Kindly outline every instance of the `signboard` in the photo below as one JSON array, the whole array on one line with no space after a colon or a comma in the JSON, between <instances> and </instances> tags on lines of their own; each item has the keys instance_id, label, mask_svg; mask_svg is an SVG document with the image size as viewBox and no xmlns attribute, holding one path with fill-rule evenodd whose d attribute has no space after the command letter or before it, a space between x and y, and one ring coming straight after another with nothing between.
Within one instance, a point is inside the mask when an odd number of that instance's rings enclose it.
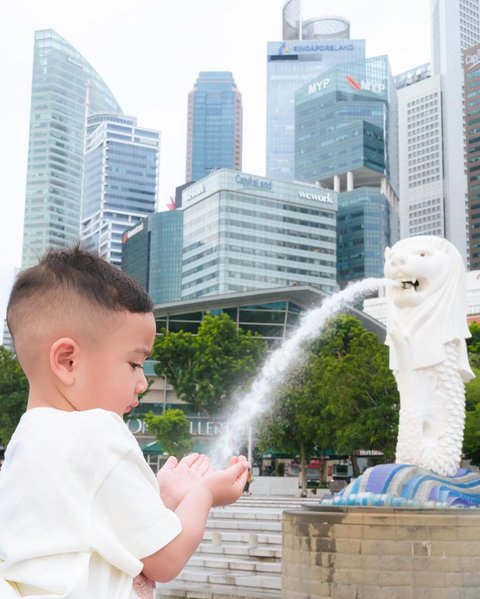
<instances>
[{"instance_id":1,"label":"signboard","mask_svg":"<svg viewBox=\"0 0 480 599\"><path fill-rule=\"evenodd\" d=\"M197 185L193 185L184 190L182 194L182 201L187 202L205 192L206 190L205 184L202 183Z\"/></svg>"},{"instance_id":2,"label":"signboard","mask_svg":"<svg viewBox=\"0 0 480 599\"><path fill-rule=\"evenodd\" d=\"M303 198L301 199L315 200L331 204L333 204L336 196L331 195L328 191L324 192L314 193L302 191L298 191L298 197Z\"/></svg>"},{"instance_id":3,"label":"signboard","mask_svg":"<svg viewBox=\"0 0 480 599\"><path fill-rule=\"evenodd\" d=\"M348 54L364 50L364 44L363 40L346 40L327 41L307 40L295 40L276 42L269 42L267 48L268 54L274 56L298 55L330 53L333 54L340 52Z\"/></svg>"},{"instance_id":4,"label":"signboard","mask_svg":"<svg viewBox=\"0 0 480 599\"><path fill-rule=\"evenodd\" d=\"M327 89L330 84L330 80L329 78L325 78L318 81L313 82L308 85L308 94L310 95L318 92Z\"/></svg>"},{"instance_id":5,"label":"signboard","mask_svg":"<svg viewBox=\"0 0 480 599\"><path fill-rule=\"evenodd\" d=\"M237 174L234 180L236 184L241 186L245 188L249 188L260 189L264 191L272 191L272 181L257 177L253 177L249 175Z\"/></svg>"},{"instance_id":6,"label":"signboard","mask_svg":"<svg viewBox=\"0 0 480 599\"><path fill-rule=\"evenodd\" d=\"M187 414L187 420L189 421L190 433L193 437L216 437L221 435L223 431L225 423L217 420L213 420L206 417L189 417ZM139 417L140 418L130 418L127 422L127 426L132 434L146 434L148 430L143 418Z\"/></svg>"},{"instance_id":7,"label":"signboard","mask_svg":"<svg viewBox=\"0 0 480 599\"><path fill-rule=\"evenodd\" d=\"M367 91L378 94L383 94L386 88L385 84L381 81L368 79L364 79L356 80L352 75L346 75L345 78L350 87L357 91Z\"/></svg>"},{"instance_id":8,"label":"signboard","mask_svg":"<svg viewBox=\"0 0 480 599\"><path fill-rule=\"evenodd\" d=\"M477 45L465 52L465 70L468 71L472 69L477 66L480 62L480 45Z\"/></svg>"}]
</instances>

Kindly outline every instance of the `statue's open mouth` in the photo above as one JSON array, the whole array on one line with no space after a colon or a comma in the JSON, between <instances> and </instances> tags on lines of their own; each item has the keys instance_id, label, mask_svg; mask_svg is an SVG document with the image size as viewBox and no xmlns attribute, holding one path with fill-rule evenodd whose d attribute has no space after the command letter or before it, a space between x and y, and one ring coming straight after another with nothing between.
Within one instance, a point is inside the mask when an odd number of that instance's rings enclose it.
<instances>
[{"instance_id":1,"label":"statue's open mouth","mask_svg":"<svg viewBox=\"0 0 480 599\"><path fill-rule=\"evenodd\" d=\"M419 284L418 280L414 280L416 281L402 281L402 285L403 289L413 289L415 292Z\"/></svg>"}]
</instances>

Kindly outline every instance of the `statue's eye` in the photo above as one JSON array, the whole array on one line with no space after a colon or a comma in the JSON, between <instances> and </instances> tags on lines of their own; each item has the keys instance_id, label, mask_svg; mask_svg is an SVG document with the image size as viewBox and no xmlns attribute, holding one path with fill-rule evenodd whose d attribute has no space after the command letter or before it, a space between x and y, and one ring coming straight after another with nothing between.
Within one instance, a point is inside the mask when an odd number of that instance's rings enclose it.
<instances>
[{"instance_id":1,"label":"statue's eye","mask_svg":"<svg viewBox=\"0 0 480 599\"><path fill-rule=\"evenodd\" d=\"M427 255L427 252L423 251L420 251L419 254L419 256L424 257Z\"/></svg>"}]
</instances>

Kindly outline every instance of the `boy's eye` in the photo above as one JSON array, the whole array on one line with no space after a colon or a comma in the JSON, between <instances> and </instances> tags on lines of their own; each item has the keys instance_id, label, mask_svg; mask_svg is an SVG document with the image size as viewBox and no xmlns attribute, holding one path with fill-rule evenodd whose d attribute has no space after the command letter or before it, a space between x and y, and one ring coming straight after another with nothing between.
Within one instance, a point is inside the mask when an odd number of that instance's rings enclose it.
<instances>
[{"instance_id":1,"label":"boy's eye","mask_svg":"<svg viewBox=\"0 0 480 599\"><path fill-rule=\"evenodd\" d=\"M133 370L138 369L143 369L143 365L139 363L129 362L129 363Z\"/></svg>"}]
</instances>

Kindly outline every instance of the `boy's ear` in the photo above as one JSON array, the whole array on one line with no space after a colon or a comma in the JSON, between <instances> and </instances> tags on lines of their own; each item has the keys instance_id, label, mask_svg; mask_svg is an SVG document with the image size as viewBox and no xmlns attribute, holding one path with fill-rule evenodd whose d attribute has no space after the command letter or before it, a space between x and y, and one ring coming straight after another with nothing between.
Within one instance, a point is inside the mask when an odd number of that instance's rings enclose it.
<instances>
[{"instance_id":1,"label":"boy's ear","mask_svg":"<svg viewBox=\"0 0 480 599\"><path fill-rule=\"evenodd\" d=\"M50 366L54 374L66 385L71 385L75 382L75 378L78 366L79 350L78 344L72 338L60 338L52 344L50 352Z\"/></svg>"}]
</instances>

